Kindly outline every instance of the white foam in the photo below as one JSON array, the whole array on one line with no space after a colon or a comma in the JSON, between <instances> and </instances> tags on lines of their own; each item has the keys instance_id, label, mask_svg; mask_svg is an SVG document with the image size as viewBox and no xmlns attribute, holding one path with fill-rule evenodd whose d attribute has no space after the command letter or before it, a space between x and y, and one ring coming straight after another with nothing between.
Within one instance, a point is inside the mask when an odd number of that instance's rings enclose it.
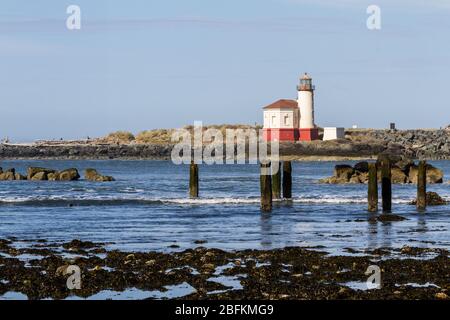
<instances>
[{"instance_id":1,"label":"white foam","mask_svg":"<svg viewBox=\"0 0 450 320\"><path fill-rule=\"evenodd\" d=\"M259 197L213 197L215 198L202 197L194 199L190 198L158 198L145 196L121 195L98 195L86 194L84 195L75 195L29 196L12 196L0 197L0 203L21 204L19 203L48 202L98 202L100 205L102 201L119 202L123 201L126 202L160 202L164 204L195 205L236 204L256 204L260 202ZM301 197L293 198L291 201L295 203L308 204L363 204L367 203L366 197L324 196L321 197ZM393 198L393 204L407 204L411 202L413 198ZM445 200L449 201L449 197L444 197ZM283 200L274 200L278 202Z\"/></svg>"}]
</instances>

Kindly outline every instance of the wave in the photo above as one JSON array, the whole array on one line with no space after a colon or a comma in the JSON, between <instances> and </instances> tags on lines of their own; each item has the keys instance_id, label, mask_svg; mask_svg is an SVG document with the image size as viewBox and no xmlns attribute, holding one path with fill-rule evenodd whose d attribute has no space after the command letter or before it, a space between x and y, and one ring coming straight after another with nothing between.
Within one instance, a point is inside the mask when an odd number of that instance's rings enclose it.
<instances>
[{"instance_id":1,"label":"wave","mask_svg":"<svg viewBox=\"0 0 450 320\"><path fill-rule=\"evenodd\" d=\"M209 205L228 204L233 205L258 204L260 200L259 197L239 197L201 198L195 199L187 198L147 198L143 197L139 198L109 197L96 197L82 198L57 196L47 197L31 197L0 197L0 206L14 205L31 206L108 206L131 205ZM309 204L365 204L368 200L364 198L347 197L323 196L325 197L299 197L292 199L292 203ZM393 201L394 204L406 204L410 203L412 199L394 198ZM283 200L277 200L274 202L280 202Z\"/></svg>"}]
</instances>

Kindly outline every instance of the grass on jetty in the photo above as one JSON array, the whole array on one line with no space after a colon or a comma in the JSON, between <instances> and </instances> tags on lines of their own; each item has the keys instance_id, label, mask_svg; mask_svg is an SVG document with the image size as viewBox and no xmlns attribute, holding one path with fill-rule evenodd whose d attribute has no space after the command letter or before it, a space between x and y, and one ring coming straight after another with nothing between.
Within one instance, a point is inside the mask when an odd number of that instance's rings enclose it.
<instances>
[{"instance_id":1,"label":"grass on jetty","mask_svg":"<svg viewBox=\"0 0 450 320\"><path fill-rule=\"evenodd\" d=\"M104 137L96 140L99 142L104 143L127 144L135 143L138 144L170 144L172 136L176 129L155 129L153 130L145 130L138 133L136 135L127 131L118 131L111 133ZM238 129L262 129L262 126L246 125L239 124L237 125L229 125L223 124L221 125L213 125L203 126L203 131L210 129L215 129L220 131L225 138L227 129L237 130ZM182 128L193 134L194 126L189 125Z\"/></svg>"}]
</instances>

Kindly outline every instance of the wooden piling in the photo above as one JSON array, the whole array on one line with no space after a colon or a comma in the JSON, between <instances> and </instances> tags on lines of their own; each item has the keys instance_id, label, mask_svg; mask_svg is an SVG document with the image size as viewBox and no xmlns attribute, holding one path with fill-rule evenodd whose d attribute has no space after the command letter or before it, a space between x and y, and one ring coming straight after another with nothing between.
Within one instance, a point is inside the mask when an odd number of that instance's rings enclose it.
<instances>
[{"instance_id":1,"label":"wooden piling","mask_svg":"<svg viewBox=\"0 0 450 320\"><path fill-rule=\"evenodd\" d=\"M277 166L272 163L272 195L273 199L280 199L281 197L281 163L278 163L278 166ZM274 173L274 170L276 170L278 171Z\"/></svg>"},{"instance_id":2,"label":"wooden piling","mask_svg":"<svg viewBox=\"0 0 450 320\"><path fill-rule=\"evenodd\" d=\"M382 160L381 167L382 165L381 172L382 195L382 204L383 212L391 212L392 208L392 190L391 169L391 165L390 160L386 158Z\"/></svg>"},{"instance_id":3,"label":"wooden piling","mask_svg":"<svg viewBox=\"0 0 450 320\"><path fill-rule=\"evenodd\" d=\"M261 210L265 212L270 212L272 209L272 187L271 182L272 178L270 170L270 163L268 164L261 164L260 182L261 198Z\"/></svg>"},{"instance_id":4,"label":"wooden piling","mask_svg":"<svg viewBox=\"0 0 450 320\"><path fill-rule=\"evenodd\" d=\"M369 163L369 170L368 191L368 211L371 212L377 212L378 210L378 184L377 171L377 167L375 163Z\"/></svg>"},{"instance_id":5,"label":"wooden piling","mask_svg":"<svg viewBox=\"0 0 450 320\"><path fill-rule=\"evenodd\" d=\"M199 172L198 165L193 162L191 162L190 167L190 172L189 189L189 193L191 198L197 198L199 195Z\"/></svg>"},{"instance_id":6,"label":"wooden piling","mask_svg":"<svg viewBox=\"0 0 450 320\"><path fill-rule=\"evenodd\" d=\"M290 161L284 161L283 164L283 175L282 179L283 193L283 198L287 199L291 199L292 197L292 166Z\"/></svg>"},{"instance_id":7,"label":"wooden piling","mask_svg":"<svg viewBox=\"0 0 450 320\"><path fill-rule=\"evenodd\" d=\"M426 208L426 181L427 166L426 161L420 161L419 164L418 168L417 191L417 209L420 210L425 210Z\"/></svg>"}]
</instances>

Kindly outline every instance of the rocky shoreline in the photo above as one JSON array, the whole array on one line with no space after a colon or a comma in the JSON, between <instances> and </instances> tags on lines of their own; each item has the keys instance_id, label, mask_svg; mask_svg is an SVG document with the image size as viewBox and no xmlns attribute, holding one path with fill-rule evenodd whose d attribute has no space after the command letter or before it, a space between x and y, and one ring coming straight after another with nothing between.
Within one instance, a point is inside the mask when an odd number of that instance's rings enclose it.
<instances>
[{"instance_id":1,"label":"rocky shoreline","mask_svg":"<svg viewBox=\"0 0 450 320\"><path fill-rule=\"evenodd\" d=\"M418 299L449 299L450 281L449 252L443 249L404 247L400 249L386 248L358 251L348 248L349 256L330 256L316 248L305 248L293 247L269 250L246 250L231 252L198 246L207 241L195 241L196 248L173 253L151 252L135 252L107 251L104 244L76 240L66 243L50 243L43 239L23 241L30 245L16 247L17 238L0 239L0 296L12 292L24 294L30 299L63 299L73 296L88 298L105 290L121 292L130 288L147 292L159 292L158 297L190 299ZM367 290L367 268L374 265L381 269L381 289ZM81 276L81 290L69 290L66 285L69 266L78 266ZM177 286L184 286L184 293L171 292ZM29 257L25 262L24 255Z\"/></svg>"},{"instance_id":2,"label":"rocky shoreline","mask_svg":"<svg viewBox=\"0 0 450 320\"><path fill-rule=\"evenodd\" d=\"M397 149L401 154L410 158L419 159L439 160L440 159L450 159L450 126L444 129L400 130L348 130L345 137L353 141L365 141L367 142L376 141L392 149Z\"/></svg>"},{"instance_id":3,"label":"rocky shoreline","mask_svg":"<svg viewBox=\"0 0 450 320\"><path fill-rule=\"evenodd\" d=\"M367 184L369 179L369 164L367 161L357 162L354 166L347 164L340 164L335 166L333 176L319 180L319 183L334 184ZM400 156L393 156L388 156L392 166L391 171L391 181L395 184L417 184L418 170L418 165L413 160ZM428 184L440 184L444 182L444 174L442 170L431 165L432 164L426 164L426 180ZM381 181L381 162L383 157L387 158L382 154L377 160L376 164L378 173L377 175L379 184Z\"/></svg>"},{"instance_id":4,"label":"rocky shoreline","mask_svg":"<svg viewBox=\"0 0 450 320\"><path fill-rule=\"evenodd\" d=\"M15 168L11 168L7 169L3 172L3 170L0 166L0 181L21 181L25 180L32 181L78 181L81 177L77 169L73 168L66 169L59 171L52 169L36 167L29 167L27 170L27 174L23 175L17 172L16 172ZM98 171L92 168L86 168L84 175L85 180L89 181L98 182L108 182L115 181L114 177L101 175Z\"/></svg>"},{"instance_id":5,"label":"rocky shoreline","mask_svg":"<svg viewBox=\"0 0 450 320\"><path fill-rule=\"evenodd\" d=\"M385 153L401 155L415 159L435 160L440 159L450 159L450 130L408 130L402 131L380 130L347 130L345 139L333 141L322 141L287 143L280 143L280 154L285 158L299 160L368 159L376 157L380 154ZM173 144L167 143L102 143L95 139L89 141L71 142L61 141L43 142L32 144L0 144L0 159L132 159L143 159L166 160L170 159Z\"/></svg>"}]
</instances>

